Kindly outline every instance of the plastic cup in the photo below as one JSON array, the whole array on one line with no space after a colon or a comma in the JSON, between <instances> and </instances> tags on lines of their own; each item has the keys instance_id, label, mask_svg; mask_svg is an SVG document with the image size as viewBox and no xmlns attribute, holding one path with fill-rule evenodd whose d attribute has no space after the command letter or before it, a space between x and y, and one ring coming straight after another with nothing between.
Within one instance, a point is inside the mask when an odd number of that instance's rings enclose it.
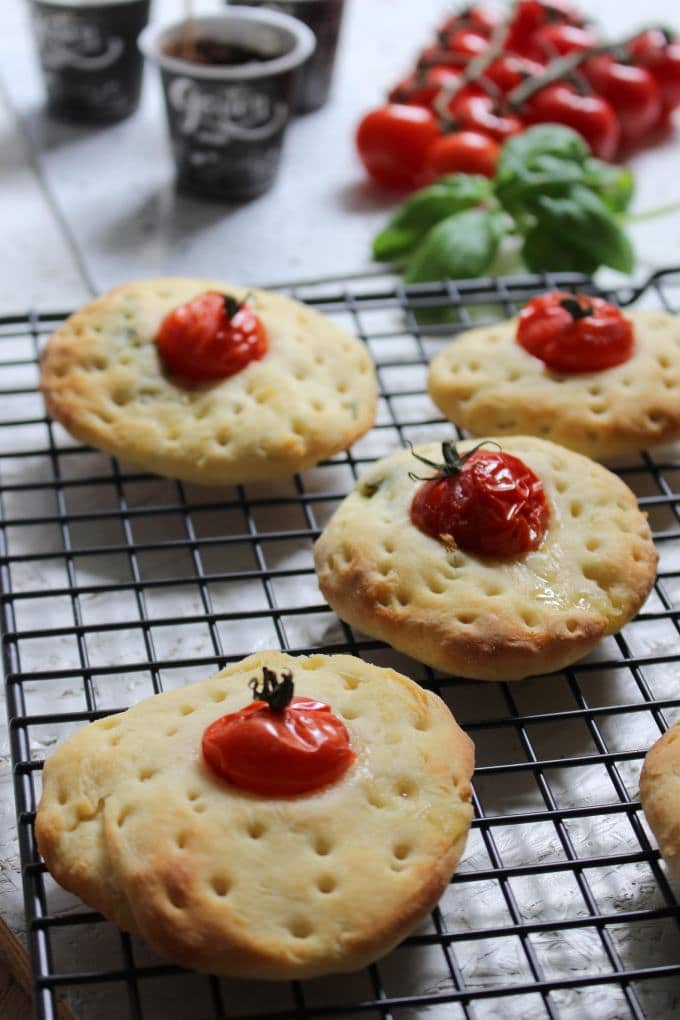
<instances>
[{"instance_id":1,"label":"plastic cup","mask_svg":"<svg viewBox=\"0 0 680 1020\"><path fill-rule=\"evenodd\" d=\"M295 111L302 113L317 109L324 105L329 95L344 7L344 0L241 0L242 3L253 6L263 7L293 16L307 24L314 33L317 43L315 51L302 69L299 78L295 100Z\"/></svg>"},{"instance_id":2,"label":"plastic cup","mask_svg":"<svg viewBox=\"0 0 680 1020\"><path fill-rule=\"evenodd\" d=\"M233 5L220 14L196 16L189 27L194 38L235 47L258 54L258 59L232 64L203 64L175 56L169 52L180 44L188 25L184 21L162 28L150 25L140 37L140 46L147 58L159 65L179 187L204 196L228 200L243 200L259 195L272 186L278 170L285 131L289 120L298 70L313 51L315 43L312 31L299 21L281 13Z\"/></svg>"},{"instance_id":3,"label":"plastic cup","mask_svg":"<svg viewBox=\"0 0 680 1020\"><path fill-rule=\"evenodd\" d=\"M120 120L132 114L138 106L142 82L143 61L137 45L138 38L149 17L150 0L31 0L30 8L47 92L48 111L57 117L80 122L108 123Z\"/></svg>"}]
</instances>

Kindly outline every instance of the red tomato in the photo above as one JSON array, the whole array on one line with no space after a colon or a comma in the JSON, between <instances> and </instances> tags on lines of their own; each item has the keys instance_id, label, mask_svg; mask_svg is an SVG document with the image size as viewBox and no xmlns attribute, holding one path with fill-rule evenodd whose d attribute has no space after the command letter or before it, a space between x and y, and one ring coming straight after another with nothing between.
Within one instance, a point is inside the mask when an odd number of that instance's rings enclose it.
<instances>
[{"instance_id":1,"label":"red tomato","mask_svg":"<svg viewBox=\"0 0 680 1020\"><path fill-rule=\"evenodd\" d=\"M446 39L446 49L453 54L458 54L467 58L472 59L487 51L489 44L489 40L484 36L471 30L466 29L462 29L455 32Z\"/></svg>"},{"instance_id":2,"label":"red tomato","mask_svg":"<svg viewBox=\"0 0 680 1020\"><path fill-rule=\"evenodd\" d=\"M453 84L460 80L461 73L453 68L445 66L434 66L416 71L398 83L389 94L389 103L412 103L428 107L430 106L443 87Z\"/></svg>"},{"instance_id":3,"label":"red tomato","mask_svg":"<svg viewBox=\"0 0 680 1020\"><path fill-rule=\"evenodd\" d=\"M660 91L650 71L642 67L617 62L610 56L605 54L588 61L584 68L584 72L595 91L610 103L619 121L623 141L634 141L647 134L658 121L661 113L662 105Z\"/></svg>"},{"instance_id":4,"label":"red tomato","mask_svg":"<svg viewBox=\"0 0 680 1020\"><path fill-rule=\"evenodd\" d=\"M647 68L655 79L660 91L664 110L672 110L680 105L680 42L676 40L669 40L666 34L659 29L649 29L638 36L628 44L628 51L635 64Z\"/></svg>"},{"instance_id":5,"label":"red tomato","mask_svg":"<svg viewBox=\"0 0 680 1020\"><path fill-rule=\"evenodd\" d=\"M296 697L282 711L273 711L265 701L255 701L239 711L220 717L205 730L202 740L202 752L207 763L219 777L238 787L263 796L276 797L296 796L323 788L341 777L355 759L347 729L328 705L306 698Z\"/></svg>"},{"instance_id":6,"label":"red tomato","mask_svg":"<svg viewBox=\"0 0 680 1020\"><path fill-rule=\"evenodd\" d=\"M155 339L160 355L169 374L194 382L205 382L228 377L243 369L250 361L262 359L268 350L267 332L261 320L249 306L237 303L234 298L215 292L206 292L169 312L162 322Z\"/></svg>"},{"instance_id":7,"label":"red tomato","mask_svg":"<svg viewBox=\"0 0 680 1020\"><path fill-rule=\"evenodd\" d=\"M593 95L580 95L573 86L563 82L558 82L547 86L532 96L518 112L528 124L543 123L560 123L570 127L582 135L594 155L605 160L613 160L618 148L620 139L620 126L611 105L603 98Z\"/></svg>"},{"instance_id":8,"label":"red tomato","mask_svg":"<svg viewBox=\"0 0 680 1020\"><path fill-rule=\"evenodd\" d=\"M460 54L454 54L438 43L427 47L421 51L417 61L417 68L424 68L438 66L457 67L463 69L468 62L468 57Z\"/></svg>"},{"instance_id":9,"label":"red tomato","mask_svg":"<svg viewBox=\"0 0 680 1020\"><path fill-rule=\"evenodd\" d=\"M411 503L410 518L415 527L445 544L454 543L460 548L482 556L515 558L538 547L548 526L549 510L541 481L523 461L508 453L479 449L466 458L461 458L462 466L456 470L443 465L443 472L418 488Z\"/></svg>"},{"instance_id":10,"label":"red tomato","mask_svg":"<svg viewBox=\"0 0 680 1020\"><path fill-rule=\"evenodd\" d=\"M424 159L429 147L441 134L437 119L430 111L421 106L402 104L391 104L370 112L361 121L357 130L356 143L361 160L371 177L380 184L398 188L415 188L428 183L432 179Z\"/></svg>"},{"instance_id":11,"label":"red tomato","mask_svg":"<svg viewBox=\"0 0 680 1020\"><path fill-rule=\"evenodd\" d=\"M527 79L539 77L544 71L543 65L537 62L511 54L507 54L496 59L484 72L484 78L489 80L503 95L507 94Z\"/></svg>"},{"instance_id":12,"label":"red tomato","mask_svg":"<svg viewBox=\"0 0 680 1020\"><path fill-rule=\"evenodd\" d=\"M463 130L479 131L500 142L519 133L524 130L524 124L518 117L512 114L500 112L495 101L489 96L464 95L454 97L449 107L450 112L457 127Z\"/></svg>"},{"instance_id":13,"label":"red tomato","mask_svg":"<svg viewBox=\"0 0 680 1020\"><path fill-rule=\"evenodd\" d=\"M514 14L506 40L505 51L526 56L531 48L533 36L538 29L547 24L571 24L579 27L583 26L583 20L576 10L565 0L553 0L549 3L539 2L535 0L522 0L514 6Z\"/></svg>"},{"instance_id":14,"label":"red tomato","mask_svg":"<svg viewBox=\"0 0 680 1020\"><path fill-rule=\"evenodd\" d=\"M632 322L624 316L619 309L600 298L559 292L553 292L532 299L520 313L516 341L530 353L542 360L548 368L561 373L581 373L603 370L627 361L632 355L634 343Z\"/></svg>"},{"instance_id":15,"label":"red tomato","mask_svg":"<svg viewBox=\"0 0 680 1020\"><path fill-rule=\"evenodd\" d=\"M500 15L492 9L481 6L475 6L464 10L460 13L449 18L440 26L438 33L440 37L445 37L462 28L468 28L486 37L490 37L501 20Z\"/></svg>"},{"instance_id":16,"label":"red tomato","mask_svg":"<svg viewBox=\"0 0 680 1020\"><path fill-rule=\"evenodd\" d=\"M599 41L596 35L586 29L567 24L546 24L537 30L532 38L528 53L531 58L538 60L548 60L574 52L580 52L597 46Z\"/></svg>"},{"instance_id":17,"label":"red tomato","mask_svg":"<svg viewBox=\"0 0 680 1020\"><path fill-rule=\"evenodd\" d=\"M437 177L451 173L467 173L478 174L490 177L494 175L497 162L500 155L500 145L489 136L477 131L464 130L442 136L431 145L427 153L427 164L433 176Z\"/></svg>"}]
</instances>

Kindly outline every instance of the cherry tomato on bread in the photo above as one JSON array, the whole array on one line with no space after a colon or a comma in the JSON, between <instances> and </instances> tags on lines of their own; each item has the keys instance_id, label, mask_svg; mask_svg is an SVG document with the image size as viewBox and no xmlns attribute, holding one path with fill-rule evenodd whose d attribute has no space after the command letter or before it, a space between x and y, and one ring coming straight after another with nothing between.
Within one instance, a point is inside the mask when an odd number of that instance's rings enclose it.
<instances>
[{"instance_id":1,"label":"cherry tomato on bread","mask_svg":"<svg viewBox=\"0 0 680 1020\"><path fill-rule=\"evenodd\" d=\"M478 174L489 177L493 177L500 154L500 146L494 139L477 131L463 130L442 136L432 144L427 153L427 163L433 177L439 177L451 173L463 173Z\"/></svg>"},{"instance_id":2,"label":"cherry tomato on bread","mask_svg":"<svg viewBox=\"0 0 680 1020\"><path fill-rule=\"evenodd\" d=\"M250 681L257 698L241 710L218 718L205 730L202 740L203 757L214 773L231 784L250 792L270 797L296 796L323 788L341 777L355 759L347 729L328 705L309 698L293 696L292 676L285 672L279 681L274 672L265 667L262 690ZM273 700L286 687L282 707L275 708Z\"/></svg>"},{"instance_id":3,"label":"cherry tomato on bread","mask_svg":"<svg viewBox=\"0 0 680 1020\"><path fill-rule=\"evenodd\" d=\"M155 339L160 356L169 374L195 383L212 381L230 376L243 369L253 360L259 360L266 354L268 347L267 333L263 323L253 310L245 303L239 304L233 297L215 292L206 292L170 311L161 323Z\"/></svg>"},{"instance_id":4,"label":"cherry tomato on bread","mask_svg":"<svg viewBox=\"0 0 680 1020\"><path fill-rule=\"evenodd\" d=\"M391 104L369 112L358 125L356 140L357 148L361 159L370 176L379 184L397 188L412 189L427 184L431 179L430 167L426 162L426 154L430 146L441 134L437 119L432 112L418 105Z\"/></svg>"},{"instance_id":5,"label":"cherry tomato on bread","mask_svg":"<svg viewBox=\"0 0 680 1020\"><path fill-rule=\"evenodd\" d=\"M439 473L425 481L416 491L411 502L410 517L415 527L446 545L455 546L478 555L503 558L516 558L539 547L549 522L549 510L541 481L523 461L513 455L499 451L479 448L460 458L453 443L443 443L444 462L441 466L425 460L428 465L437 469Z\"/></svg>"},{"instance_id":6,"label":"cherry tomato on bread","mask_svg":"<svg viewBox=\"0 0 680 1020\"><path fill-rule=\"evenodd\" d=\"M608 369L624 362L632 356L634 345L633 325L620 310L603 299L584 295L575 296L564 292L553 292L532 299L522 311L518 319L517 341L527 351L544 362L548 368L561 373L582 373Z\"/></svg>"}]
</instances>

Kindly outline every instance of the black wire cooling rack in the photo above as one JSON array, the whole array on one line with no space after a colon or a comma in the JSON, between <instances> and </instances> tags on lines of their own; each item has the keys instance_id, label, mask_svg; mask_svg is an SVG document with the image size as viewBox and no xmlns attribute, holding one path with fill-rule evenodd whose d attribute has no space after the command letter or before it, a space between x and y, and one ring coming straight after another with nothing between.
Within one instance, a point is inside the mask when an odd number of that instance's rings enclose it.
<instances>
[{"instance_id":1,"label":"black wire cooling rack","mask_svg":"<svg viewBox=\"0 0 680 1020\"><path fill-rule=\"evenodd\" d=\"M561 673L516 684L477 684L439 675L338 622L320 596L312 568L312 543L364 465L404 444L451 435L425 394L426 363L453 333L474 323L506 317L535 292L554 285L592 289L582 276L508 278L403 289L387 278L365 276L286 288L365 340L378 366L381 394L377 425L353 449L286 482L209 490L155 478L76 443L46 418L36 386L39 346L63 315L46 314L0 319L0 579L7 699L28 926L39 1020L54 1020L56 993L66 994L81 1020L180 1020L361 1017L412 1020L564 1018L675 1018L680 1008L680 912L636 799L644 751L680 713L680 460L676 448L641 454L616 465L649 515L661 558L656 588L639 617L583 661ZM257 648L277 646L297 654L321 647L393 665L442 694L477 745L473 827L461 869L429 920L388 957L359 974L289 985L220 980L174 968L57 887L38 858L32 827L43 759L54 744L80 725L158 692L200 678ZM638 301L671 310L680 308L680 270L658 273L643 287L613 295L623 303ZM434 313L444 307L449 322L432 322Z\"/></svg>"}]
</instances>

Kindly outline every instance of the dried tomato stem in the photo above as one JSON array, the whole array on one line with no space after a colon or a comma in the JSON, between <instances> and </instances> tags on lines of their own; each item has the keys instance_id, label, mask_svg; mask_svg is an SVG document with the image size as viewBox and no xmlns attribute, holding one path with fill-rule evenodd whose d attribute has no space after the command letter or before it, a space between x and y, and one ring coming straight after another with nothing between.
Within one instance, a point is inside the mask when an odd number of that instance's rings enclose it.
<instances>
[{"instance_id":1,"label":"dried tomato stem","mask_svg":"<svg viewBox=\"0 0 680 1020\"><path fill-rule=\"evenodd\" d=\"M261 688L256 677L252 678L248 685L253 693L253 699L266 702L272 712L283 712L292 701L294 694L294 685L292 672L288 670L282 671L280 680L275 671L263 666L263 675Z\"/></svg>"},{"instance_id":2,"label":"dried tomato stem","mask_svg":"<svg viewBox=\"0 0 680 1020\"><path fill-rule=\"evenodd\" d=\"M466 453L461 455L458 451L455 440L444 440L442 444L442 451L443 463L438 463L422 456L415 452L409 443L412 455L418 460L436 471L435 476L423 477L409 471L409 478L414 481L430 481L440 477L454 476L462 470L468 460L481 448L486 445L492 445L502 450L501 445L493 441L483 440Z\"/></svg>"}]
</instances>

